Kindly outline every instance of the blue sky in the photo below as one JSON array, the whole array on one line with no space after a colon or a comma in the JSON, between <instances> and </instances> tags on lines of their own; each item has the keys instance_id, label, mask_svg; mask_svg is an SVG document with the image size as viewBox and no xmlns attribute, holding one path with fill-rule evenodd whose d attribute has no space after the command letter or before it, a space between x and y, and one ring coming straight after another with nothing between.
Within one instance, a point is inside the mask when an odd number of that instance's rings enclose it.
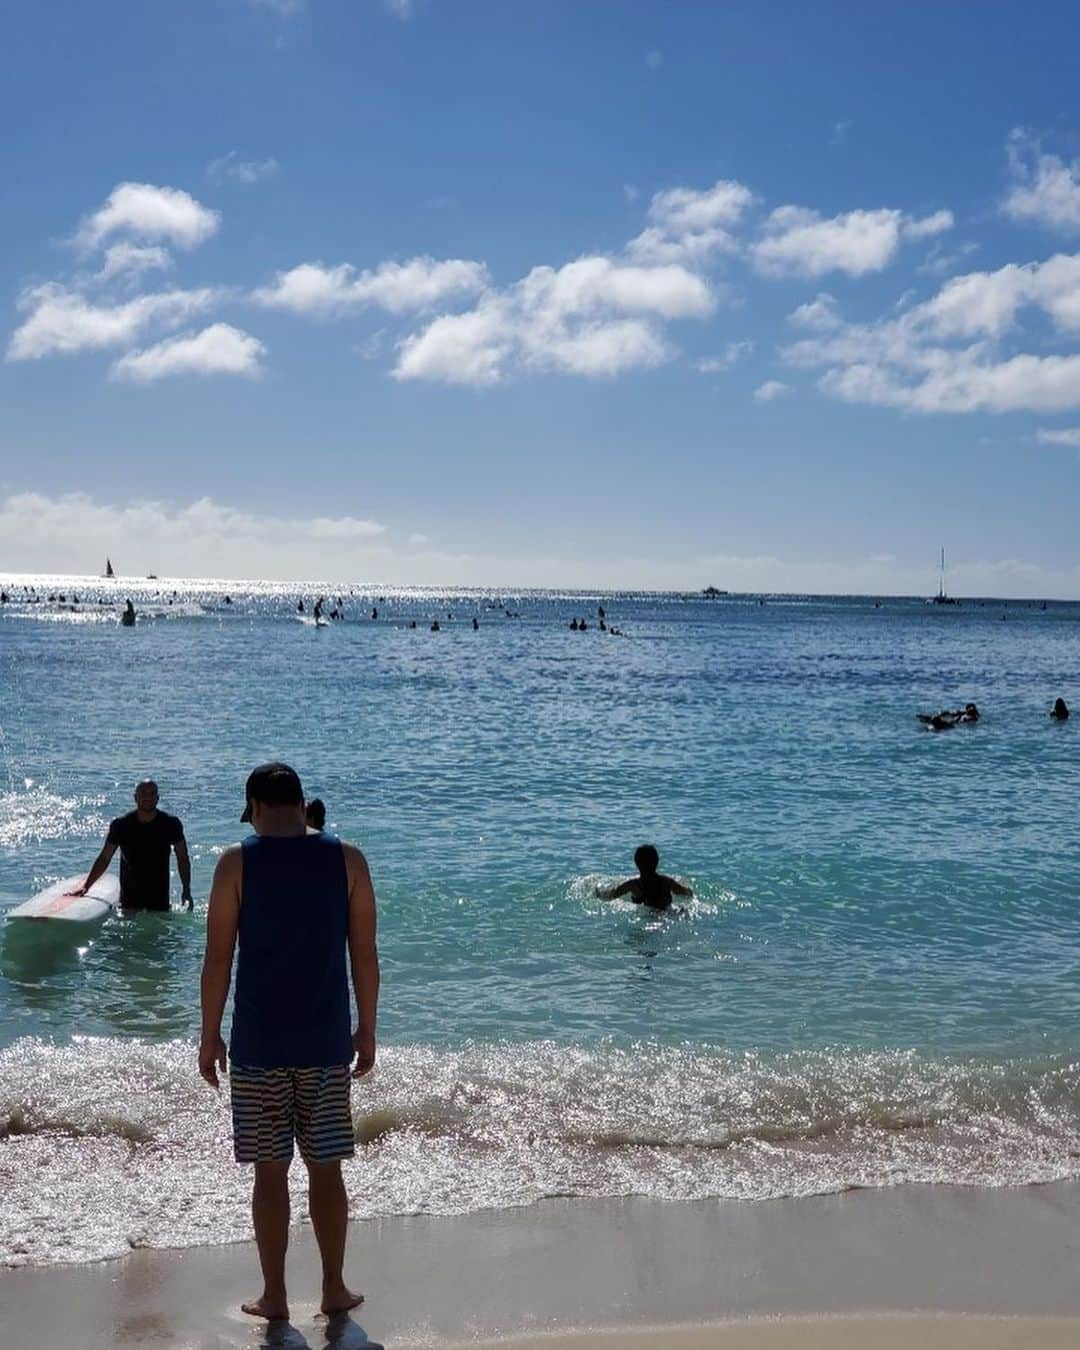
<instances>
[{"instance_id":1,"label":"blue sky","mask_svg":"<svg viewBox=\"0 0 1080 1350\"><path fill-rule=\"evenodd\" d=\"M88 5L20 6L0 45L0 109L5 127L0 272L6 326L0 384L0 568L99 571L106 550L132 573L349 578L401 582L909 592L933 590L942 543L956 591L1080 597L1074 499L1080 475L1080 124L1075 75L1078 18L1053 4L449 3L445 0L196 0Z\"/></svg>"}]
</instances>

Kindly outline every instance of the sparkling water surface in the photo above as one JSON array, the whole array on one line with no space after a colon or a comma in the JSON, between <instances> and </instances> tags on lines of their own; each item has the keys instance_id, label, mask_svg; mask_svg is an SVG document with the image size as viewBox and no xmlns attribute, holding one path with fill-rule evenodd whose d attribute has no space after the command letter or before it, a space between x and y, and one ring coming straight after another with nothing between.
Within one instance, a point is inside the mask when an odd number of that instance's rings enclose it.
<instances>
[{"instance_id":1,"label":"sparkling water surface","mask_svg":"<svg viewBox=\"0 0 1080 1350\"><path fill-rule=\"evenodd\" d=\"M922 601L597 594L369 591L339 586L347 618L321 630L296 620L297 590L235 583L124 582L141 615L133 631L118 627L117 593L86 580L44 585L66 602L11 603L0 609L0 910L90 863L111 817L130 808L133 782L150 774L185 825L194 868L195 913L108 920L77 941L9 925L0 938L0 1260L70 1260L245 1234L246 1176L229 1162L226 1107L192 1076L206 894L217 853L242 835L243 778L257 761L284 757L327 804L329 826L366 849L379 899L383 989L380 1068L353 1095L360 1152L348 1175L360 1213L453 1212L565 1193L760 1197L920 1179L997 1184L1080 1174L1080 885L1080 844L1075 827L1080 720L1055 725L1046 714L1058 693L1080 706L1080 605L986 602L939 609ZM633 847L648 839L698 896L677 914L596 900L594 887L630 873ZM975 700L980 724L932 734L914 716ZM598 603L626 637L597 630Z\"/></svg>"}]
</instances>

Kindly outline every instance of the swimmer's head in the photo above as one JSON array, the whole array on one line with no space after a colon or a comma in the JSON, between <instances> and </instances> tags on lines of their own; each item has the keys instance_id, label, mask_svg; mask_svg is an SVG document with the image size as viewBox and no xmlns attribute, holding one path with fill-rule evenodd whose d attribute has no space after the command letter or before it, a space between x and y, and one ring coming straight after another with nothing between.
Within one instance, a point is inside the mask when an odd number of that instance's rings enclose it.
<instances>
[{"instance_id":1,"label":"swimmer's head","mask_svg":"<svg viewBox=\"0 0 1080 1350\"><path fill-rule=\"evenodd\" d=\"M325 830L326 807L321 799L316 798L308 802L306 808L306 822L308 826L319 831Z\"/></svg>"},{"instance_id":2,"label":"swimmer's head","mask_svg":"<svg viewBox=\"0 0 1080 1350\"><path fill-rule=\"evenodd\" d=\"M643 875L651 875L657 871L659 864L659 855L657 849L652 844L643 844L636 849L634 855L634 863Z\"/></svg>"}]
</instances>

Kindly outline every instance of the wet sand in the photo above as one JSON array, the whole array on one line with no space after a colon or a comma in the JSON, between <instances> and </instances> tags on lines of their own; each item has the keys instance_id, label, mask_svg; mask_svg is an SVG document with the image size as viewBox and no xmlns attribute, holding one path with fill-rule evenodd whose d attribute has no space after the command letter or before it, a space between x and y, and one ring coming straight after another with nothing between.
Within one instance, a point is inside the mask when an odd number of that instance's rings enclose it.
<instances>
[{"instance_id":1,"label":"wet sand","mask_svg":"<svg viewBox=\"0 0 1080 1350\"><path fill-rule=\"evenodd\" d=\"M531 1207L450 1218L393 1218L355 1224L350 1235L349 1277L369 1298L353 1319L330 1324L316 1316L317 1256L309 1228L296 1230L290 1253L291 1325L270 1328L238 1313L238 1302L258 1291L256 1256L252 1244L170 1251L135 1251L121 1261L79 1266L0 1271L0 1347L12 1350L121 1346L131 1350L235 1350L266 1345L355 1348L368 1337L386 1344L450 1345L515 1338L514 1350L606 1350L618 1341L655 1345L658 1337L675 1350L804 1350L926 1347L930 1350L1053 1350L1080 1345L1079 1214L1080 1185L1071 1183L1004 1191L915 1186L764 1203L552 1200Z\"/></svg>"}]
</instances>

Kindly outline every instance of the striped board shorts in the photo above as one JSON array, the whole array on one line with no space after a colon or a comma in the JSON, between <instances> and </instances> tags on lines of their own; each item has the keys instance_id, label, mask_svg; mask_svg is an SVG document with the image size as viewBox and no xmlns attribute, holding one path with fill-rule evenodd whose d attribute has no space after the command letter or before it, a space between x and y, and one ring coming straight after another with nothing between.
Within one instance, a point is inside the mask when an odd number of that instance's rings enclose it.
<instances>
[{"instance_id":1,"label":"striped board shorts","mask_svg":"<svg viewBox=\"0 0 1080 1350\"><path fill-rule=\"evenodd\" d=\"M350 1107L350 1065L297 1068L254 1068L231 1064L230 1069L231 1099L235 1158L240 1163L284 1162L293 1159L295 1141L306 1162L329 1163L353 1156L355 1147Z\"/></svg>"}]
</instances>

